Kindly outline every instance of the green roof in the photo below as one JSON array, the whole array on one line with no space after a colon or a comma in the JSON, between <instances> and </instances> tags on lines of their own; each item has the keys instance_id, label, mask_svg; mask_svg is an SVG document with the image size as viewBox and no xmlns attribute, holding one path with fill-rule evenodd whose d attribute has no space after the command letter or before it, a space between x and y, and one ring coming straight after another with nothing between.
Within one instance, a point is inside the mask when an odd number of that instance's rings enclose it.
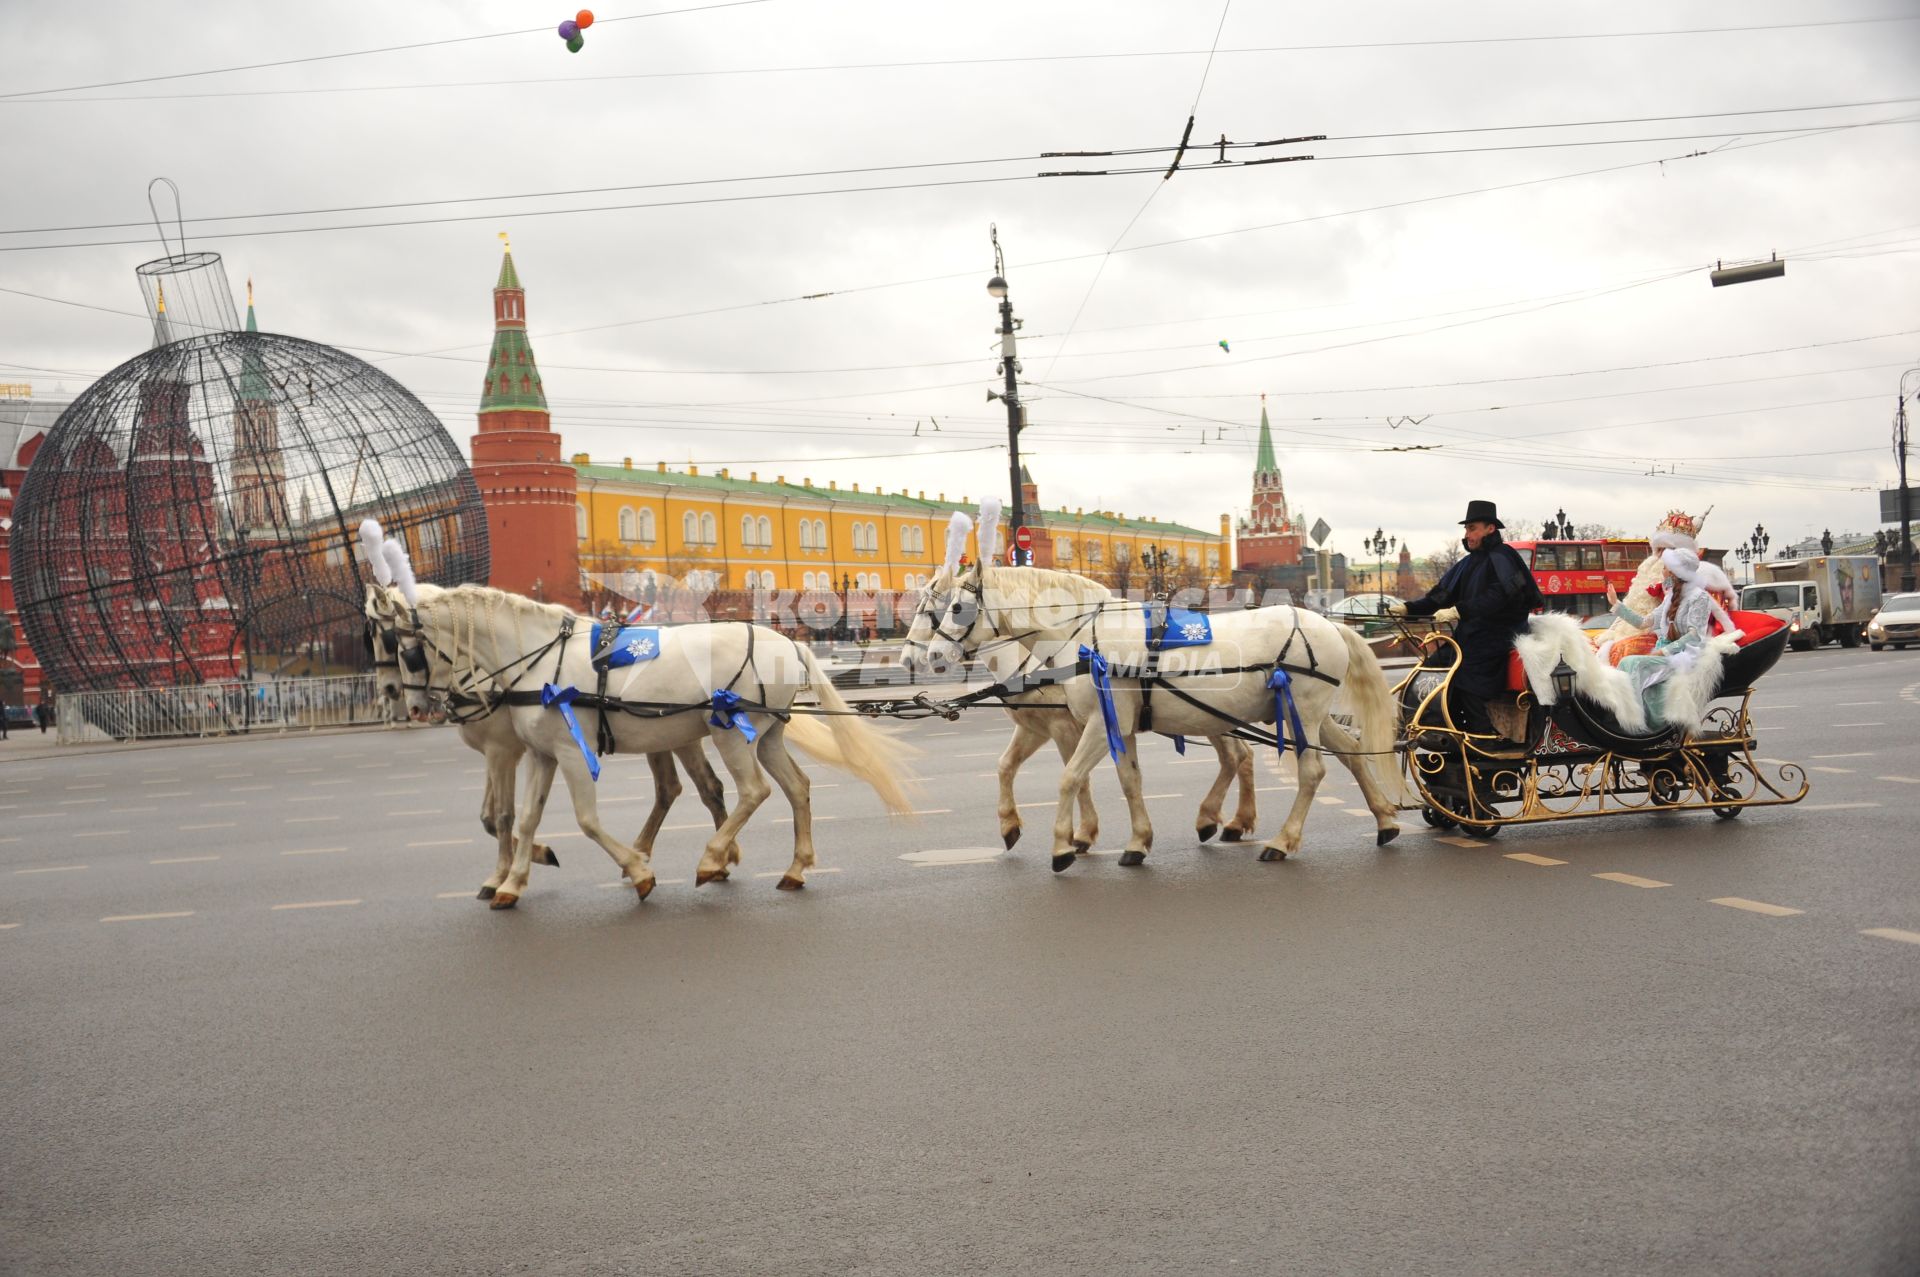
<instances>
[{"instance_id":1,"label":"green roof","mask_svg":"<svg viewBox=\"0 0 1920 1277\"><path fill-rule=\"evenodd\" d=\"M502 266L495 289L522 289L510 252L503 253Z\"/></svg>"},{"instance_id":2,"label":"green roof","mask_svg":"<svg viewBox=\"0 0 1920 1277\"><path fill-rule=\"evenodd\" d=\"M579 479L665 485L724 493L747 494L786 499L830 501L942 517L957 509L973 513L973 505L877 491L857 491L689 473L574 463ZM1086 528L1218 538L1218 534L1170 523L1118 517L1095 513L1073 514L1042 509L1040 516Z\"/></svg>"},{"instance_id":3,"label":"green roof","mask_svg":"<svg viewBox=\"0 0 1920 1277\"><path fill-rule=\"evenodd\" d=\"M259 349L250 343L243 354L239 387L239 396L242 401L264 403L271 399L271 387ZM246 318L245 331L249 333L259 333L253 304L250 299Z\"/></svg>"},{"instance_id":4,"label":"green roof","mask_svg":"<svg viewBox=\"0 0 1920 1277\"><path fill-rule=\"evenodd\" d=\"M1260 428L1256 466L1256 473L1274 473L1279 469L1273 446L1266 407L1263 400L1261 411Z\"/></svg>"},{"instance_id":5,"label":"green roof","mask_svg":"<svg viewBox=\"0 0 1920 1277\"><path fill-rule=\"evenodd\" d=\"M542 383L526 333L522 328L498 328L493 340L479 412L522 410L546 411L547 407ZM504 389L500 380L505 377Z\"/></svg>"}]
</instances>

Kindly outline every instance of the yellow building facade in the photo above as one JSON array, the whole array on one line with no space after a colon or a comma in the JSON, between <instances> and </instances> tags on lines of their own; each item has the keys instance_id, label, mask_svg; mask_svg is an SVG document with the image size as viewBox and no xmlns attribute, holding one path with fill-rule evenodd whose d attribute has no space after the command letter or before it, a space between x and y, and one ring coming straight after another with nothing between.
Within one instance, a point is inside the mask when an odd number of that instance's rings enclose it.
<instances>
[{"instance_id":1,"label":"yellow building facade","mask_svg":"<svg viewBox=\"0 0 1920 1277\"><path fill-rule=\"evenodd\" d=\"M841 487L836 479L817 487L809 475L700 473L698 469L595 464L583 453L572 458L579 479L576 524L585 594L592 598L625 572L653 573L708 590L837 591L842 589L904 591L923 587L941 566L947 523L955 509L974 514L978 503L968 495ZM1121 587L1147 588L1150 580L1181 586L1224 584L1231 573L1226 536L1149 518L1129 518L1108 512L1041 510L1028 493L1028 525L1035 530L1035 565L1074 571Z\"/></svg>"}]
</instances>

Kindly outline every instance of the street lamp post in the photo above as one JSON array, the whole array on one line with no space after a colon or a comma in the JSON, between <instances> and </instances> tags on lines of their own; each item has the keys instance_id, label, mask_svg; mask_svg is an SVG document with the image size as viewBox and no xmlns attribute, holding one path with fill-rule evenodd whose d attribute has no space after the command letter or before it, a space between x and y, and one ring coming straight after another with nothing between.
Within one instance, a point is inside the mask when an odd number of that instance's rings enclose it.
<instances>
[{"instance_id":1,"label":"street lamp post","mask_svg":"<svg viewBox=\"0 0 1920 1277\"><path fill-rule=\"evenodd\" d=\"M1019 323L1014 317L1007 281L1004 276L1004 259L997 237L997 226L992 231L996 275L989 280L987 288L990 295L998 300L1001 319L1001 367L1004 379L1002 392L988 391L988 399L1001 398L1005 403L1008 421L1009 473L1009 541L1025 523L1022 492L1022 470L1019 451L1019 436L1023 423L1024 410L1019 398L1016 375L1020 368L1016 353L1016 333ZM1030 551L1016 551L1022 566L1029 561ZM982 546L982 558L991 553L991 547Z\"/></svg>"},{"instance_id":2,"label":"street lamp post","mask_svg":"<svg viewBox=\"0 0 1920 1277\"><path fill-rule=\"evenodd\" d=\"M1756 565L1764 561L1770 539L1763 526L1757 524L1747 544L1745 557L1750 560L1751 564ZM1749 584L1756 579L1754 570L1750 566L1749 575Z\"/></svg>"},{"instance_id":3,"label":"street lamp post","mask_svg":"<svg viewBox=\"0 0 1920 1277\"><path fill-rule=\"evenodd\" d=\"M1908 432L1905 402L1915 393L1909 389L1910 379L1920 379L1920 367L1903 372L1900 380L1894 435L1894 449L1897 468L1900 533L1899 547L1903 556L1901 590L1909 592L1916 590L1915 556L1911 538L1911 499L1907 479ZM1920 389L1920 383L1915 383L1916 389Z\"/></svg>"},{"instance_id":4,"label":"street lamp post","mask_svg":"<svg viewBox=\"0 0 1920 1277\"><path fill-rule=\"evenodd\" d=\"M841 638L843 642L852 642L851 597L850 599L851 581L849 576L844 571L841 582L842 594Z\"/></svg>"},{"instance_id":5,"label":"street lamp post","mask_svg":"<svg viewBox=\"0 0 1920 1277\"><path fill-rule=\"evenodd\" d=\"M1384 554L1398 546L1398 537L1389 537L1377 526L1375 533L1363 541L1363 547L1376 556L1376 591L1379 602L1378 610L1383 613L1385 601L1384 592Z\"/></svg>"}]
</instances>

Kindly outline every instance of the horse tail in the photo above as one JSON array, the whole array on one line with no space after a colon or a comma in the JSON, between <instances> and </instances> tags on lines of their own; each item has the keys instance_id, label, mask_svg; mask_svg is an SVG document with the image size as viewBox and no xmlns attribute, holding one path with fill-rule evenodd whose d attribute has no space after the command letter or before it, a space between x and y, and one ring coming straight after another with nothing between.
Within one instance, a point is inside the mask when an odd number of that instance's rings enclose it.
<instances>
[{"instance_id":1,"label":"horse tail","mask_svg":"<svg viewBox=\"0 0 1920 1277\"><path fill-rule=\"evenodd\" d=\"M797 712L787 726L788 739L820 761L852 774L872 787L890 813L908 814L913 805L895 760L909 756L914 750L885 737L876 728L852 715L847 704L807 646L795 644L806 668L809 685L824 711L825 730L819 728L819 719Z\"/></svg>"},{"instance_id":2,"label":"horse tail","mask_svg":"<svg viewBox=\"0 0 1920 1277\"><path fill-rule=\"evenodd\" d=\"M1353 626L1336 625L1348 650L1349 664L1343 686L1347 689L1359 721L1364 764L1371 768L1376 781L1396 806L1403 805L1408 799L1403 770L1394 749L1399 733L1399 713L1384 671L1372 649Z\"/></svg>"}]
</instances>

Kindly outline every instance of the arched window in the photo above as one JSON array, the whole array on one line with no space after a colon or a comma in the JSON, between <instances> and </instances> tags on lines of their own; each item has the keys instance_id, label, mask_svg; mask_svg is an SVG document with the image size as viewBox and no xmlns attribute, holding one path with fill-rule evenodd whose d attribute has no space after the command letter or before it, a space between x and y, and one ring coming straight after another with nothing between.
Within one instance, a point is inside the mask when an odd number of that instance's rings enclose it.
<instances>
[{"instance_id":1,"label":"arched window","mask_svg":"<svg viewBox=\"0 0 1920 1277\"><path fill-rule=\"evenodd\" d=\"M1131 560L1133 551L1132 543L1121 542L1116 545L1114 553L1116 563L1126 563Z\"/></svg>"},{"instance_id":2,"label":"arched window","mask_svg":"<svg viewBox=\"0 0 1920 1277\"><path fill-rule=\"evenodd\" d=\"M770 591L775 589L775 580L774 575L771 570L763 570L760 574L760 585L762 589Z\"/></svg>"},{"instance_id":3,"label":"arched window","mask_svg":"<svg viewBox=\"0 0 1920 1277\"><path fill-rule=\"evenodd\" d=\"M698 539L698 521L696 516L693 512L689 511L683 514L682 526L683 534L683 542L688 545L696 544Z\"/></svg>"},{"instance_id":4,"label":"arched window","mask_svg":"<svg viewBox=\"0 0 1920 1277\"><path fill-rule=\"evenodd\" d=\"M755 526L752 516L742 515L740 523L740 542L743 547L752 547L756 545Z\"/></svg>"},{"instance_id":5,"label":"arched window","mask_svg":"<svg viewBox=\"0 0 1920 1277\"><path fill-rule=\"evenodd\" d=\"M814 546L812 531L812 525L810 521L804 519L799 522L798 533L799 547L802 552L813 550Z\"/></svg>"},{"instance_id":6,"label":"arched window","mask_svg":"<svg viewBox=\"0 0 1920 1277\"><path fill-rule=\"evenodd\" d=\"M1190 566L1199 567L1201 560L1199 548L1191 547L1187 549L1186 555L1187 561Z\"/></svg>"},{"instance_id":7,"label":"arched window","mask_svg":"<svg viewBox=\"0 0 1920 1277\"><path fill-rule=\"evenodd\" d=\"M810 591L815 589L816 576L814 572L808 571L803 574L802 583L802 589Z\"/></svg>"},{"instance_id":8,"label":"arched window","mask_svg":"<svg viewBox=\"0 0 1920 1277\"><path fill-rule=\"evenodd\" d=\"M715 544L717 540L717 523L712 513L703 513L700 517L701 544L710 546Z\"/></svg>"},{"instance_id":9,"label":"arched window","mask_svg":"<svg viewBox=\"0 0 1920 1277\"><path fill-rule=\"evenodd\" d=\"M585 506L576 506L576 537L583 541L587 539L589 534L588 513Z\"/></svg>"},{"instance_id":10,"label":"arched window","mask_svg":"<svg viewBox=\"0 0 1920 1277\"><path fill-rule=\"evenodd\" d=\"M1099 565L1102 561L1103 556L1101 543L1091 540L1086 547L1086 554L1087 562L1091 565Z\"/></svg>"},{"instance_id":11,"label":"arched window","mask_svg":"<svg viewBox=\"0 0 1920 1277\"><path fill-rule=\"evenodd\" d=\"M756 528L758 535L758 543L763 548L771 548L773 544L771 525L770 519L765 516L759 516L756 521Z\"/></svg>"},{"instance_id":12,"label":"arched window","mask_svg":"<svg viewBox=\"0 0 1920 1277\"><path fill-rule=\"evenodd\" d=\"M925 529L917 526L912 529L913 533L913 549L916 554L925 553ZM922 583L925 584L924 577Z\"/></svg>"},{"instance_id":13,"label":"arched window","mask_svg":"<svg viewBox=\"0 0 1920 1277\"><path fill-rule=\"evenodd\" d=\"M630 507L622 507L618 514L618 536L621 541L632 541L638 539L639 527L639 521L634 510Z\"/></svg>"},{"instance_id":14,"label":"arched window","mask_svg":"<svg viewBox=\"0 0 1920 1277\"><path fill-rule=\"evenodd\" d=\"M825 551L828 547L827 529L824 521L816 519L812 521L815 550Z\"/></svg>"},{"instance_id":15,"label":"arched window","mask_svg":"<svg viewBox=\"0 0 1920 1277\"><path fill-rule=\"evenodd\" d=\"M869 522L865 524L866 540L866 547L869 551L878 552L879 548L879 531L875 523Z\"/></svg>"},{"instance_id":16,"label":"arched window","mask_svg":"<svg viewBox=\"0 0 1920 1277\"><path fill-rule=\"evenodd\" d=\"M1068 538L1062 537L1055 540L1055 559L1057 563L1071 563L1073 559L1073 542Z\"/></svg>"},{"instance_id":17,"label":"arched window","mask_svg":"<svg viewBox=\"0 0 1920 1277\"><path fill-rule=\"evenodd\" d=\"M642 543L651 545L656 537L656 524L653 510L640 510L638 521L638 538Z\"/></svg>"}]
</instances>

